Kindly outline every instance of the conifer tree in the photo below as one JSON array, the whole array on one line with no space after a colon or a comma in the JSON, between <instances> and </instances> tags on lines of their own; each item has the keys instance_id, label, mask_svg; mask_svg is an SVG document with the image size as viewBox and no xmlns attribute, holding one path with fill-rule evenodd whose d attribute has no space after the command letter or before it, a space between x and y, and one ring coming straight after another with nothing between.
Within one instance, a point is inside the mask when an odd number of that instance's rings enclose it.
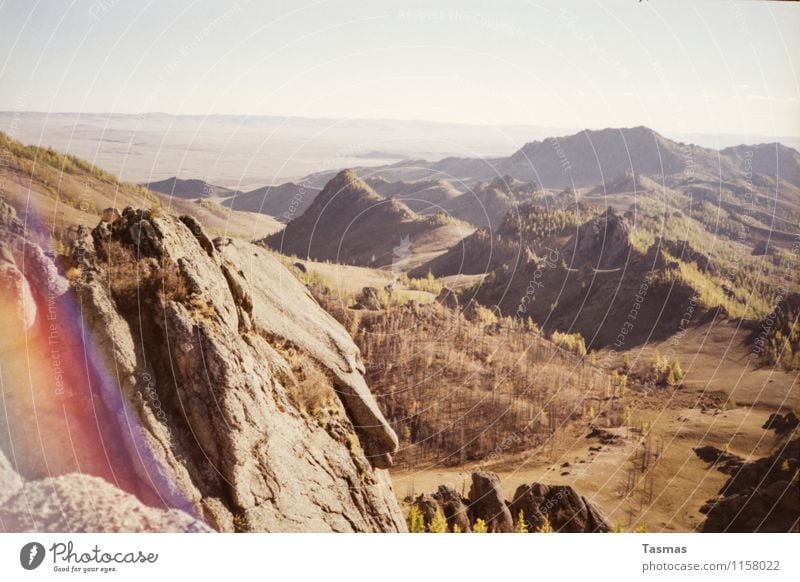
<instances>
[{"instance_id":1,"label":"conifer tree","mask_svg":"<svg viewBox=\"0 0 800 582\"><path fill-rule=\"evenodd\" d=\"M528 528L524 516L523 510L520 510L518 514L515 526L515 533L528 533Z\"/></svg>"},{"instance_id":2,"label":"conifer tree","mask_svg":"<svg viewBox=\"0 0 800 582\"><path fill-rule=\"evenodd\" d=\"M447 522L440 509L437 509L428 527L428 531L431 533L447 533Z\"/></svg>"}]
</instances>

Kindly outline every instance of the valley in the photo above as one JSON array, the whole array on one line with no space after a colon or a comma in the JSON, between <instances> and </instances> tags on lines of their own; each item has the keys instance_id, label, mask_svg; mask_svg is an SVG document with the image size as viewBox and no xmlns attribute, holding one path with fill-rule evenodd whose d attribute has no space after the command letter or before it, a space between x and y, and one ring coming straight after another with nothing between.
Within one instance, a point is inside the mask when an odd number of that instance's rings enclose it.
<instances>
[{"instance_id":1,"label":"valley","mask_svg":"<svg viewBox=\"0 0 800 582\"><path fill-rule=\"evenodd\" d=\"M529 142L507 157L412 159L312 174L279 184L234 188L192 178L130 184L81 159L0 136L5 245L37 245L65 294L87 311L93 334L115 345L87 375L95 381L119 366L134 380L144 370L157 381L155 396L125 376L102 383L108 415L119 419L128 405L147 434L142 441L121 436L114 421L101 430L123 450L146 450L174 476L146 487L135 459L105 463L94 449L90 418L73 406L93 473L111 481L150 507L181 508L219 531L394 531L417 527L432 531L437 510L459 528L480 529L487 495L506 514L543 487L570 487L569 499L584 499L579 531L737 531L744 519L762 532L796 528L800 515L796 445L800 395L800 153L781 144L744 145L718 150L677 142L644 127L581 132ZM45 309L47 297L27 282L26 254L9 250L7 304L31 299ZM294 482L293 471L331 490L322 498ZM76 369L71 377L85 402L99 399ZM47 459L24 470L24 479L43 479ZM266 426L292 445L286 450L260 434ZM527 531L540 531L550 519L528 516ZM507 531L509 521L487 519L490 531ZM75 338L74 358L93 352ZM22 345L8 345L6 353L19 355Z\"/></svg>"}]
</instances>

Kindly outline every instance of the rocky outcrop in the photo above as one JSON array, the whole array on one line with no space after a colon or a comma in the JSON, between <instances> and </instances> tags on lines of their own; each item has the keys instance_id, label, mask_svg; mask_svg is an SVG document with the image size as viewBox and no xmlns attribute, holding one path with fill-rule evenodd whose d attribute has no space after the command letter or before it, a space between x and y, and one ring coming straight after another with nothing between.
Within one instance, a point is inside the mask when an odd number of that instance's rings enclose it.
<instances>
[{"instance_id":1,"label":"rocky outcrop","mask_svg":"<svg viewBox=\"0 0 800 582\"><path fill-rule=\"evenodd\" d=\"M414 501L414 505L419 509L427 529L436 512L440 511L447 520L449 531L469 532L474 530L477 520L483 520L487 532L504 533L518 531L518 520L521 515L528 532L550 531L572 533L610 532L612 527L598 506L581 496L570 486L550 486L538 483L518 487L511 501L506 501L498 474L478 470L472 474L472 483L468 498L462 498L452 487L441 485L433 495L420 495Z\"/></svg>"},{"instance_id":2,"label":"rocky outcrop","mask_svg":"<svg viewBox=\"0 0 800 582\"><path fill-rule=\"evenodd\" d=\"M471 532L471 523L469 517L469 500L465 499L460 495L451 487L445 485L441 485L432 497L437 501L447 522L450 531Z\"/></svg>"},{"instance_id":3,"label":"rocky outcrop","mask_svg":"<svg viewBox=\"0 0 800 582\"><path fill-rule=\"evenodd\" d=\"M396 531L406 529L386 471L398 442L364 381L361 356L344 329L314 301L307 289L264 248L229 239L210 239L195 220L129 209L103 214L110 219L92 230L82 227L73 232L70 264L72 314L81 329L68 334L75 361L88 363L88 374L66 378L69 390L82 393L83 407L107 426L100 435L79 435L75 450L91 449L93 441L112 453L105 467L85 471L116 484L149 505L166 509L180 509L222 531ZM45 283L55 290L64 279L55 272L56 280ZM17 439L22 427L16 424L6 433ZM42 476L33 468L22 475L29 480ZM41 318L43 303L33 290ZM25 294L21 290L13 304L19 305ZM34 285L27 273L19 281ZM39 277L56 271L44 268ZM53 264L42 254L42 265ZM52 474L68 474L68 467ZM147 523L157 528L155 517Z\"/></svg>"},{"instance_id":4,"label":"rocky outcrop","mask_svg":"<svg viewBox=\"0 0 800 582\"><path fill-rule=\"evenodd\" d=\"M744 533L767 532L792 532L798 526L800 513L800 489L798 485L798 472L800 468L800 439L795 439L782 445L774 454L743 465L733 473L720 492L720 497L711 500L700 509L707 516L701 528L703 532L733 532Z\"/></svg>"},{"instance_id":5,"label":"rocky outcrop","mask_svg":"<svg viewBox=\"0 0 800 582\"><path fill-rule=\"evenodd\" d=\"M420 512L425 527L428 531L437 513L446 519L448 532L471 532L471 525L469 513L469 500L461 497L455 490L448 486L442 484L434 494L421 494L413 500L413 504Z\"/></svg>"},{"instance_id":6,"label":"rocky outcrop","mask_svg":"<svg viewBox=\"0 0 800 582\"><path fill-rule=\"evenodd\" d=\"M356 298L356 302L354 306L355 309L376 310L381 310L383 306L380 298L380 294L379 290L373 287L364 287L360 295Z\"/></svg>"},{"instance_id":7,"label":"rocky outcrop","mask_svg":"<svg viewBox=\"0 0 800 582\"><path fill-rule=\"evenodd\" d=\"M800 423L800 418L792 411L790 411L785 414L775 413L771 414L768 419L762 427L763 429L772 430L779 435L785 435L790 433L796 429Z\"/></svg>"},{"instance_id":8,"label":"rocky outcrop","mask_svg":"<svg viewBox=\"0 0 800 582\"><path fill-rule=\"evenodd\" d=\"M503 533L512 532L514 526L511 514L505 502L499 477L493 473L480 471L472 473L472 483L469 494L470 503L469 510L472 523L479 519L485 521L488 532Z\"/></svg>"},{"instance_id":9,"label":"rocky outcrop","mask_svg":"<svg viewBox=\"0 0 800 582\"><path fill-rule=\"evenodd\" d=\"M722 473L730 475L736 472L743 466L744 462L742 458L711 445L703 445L705 446L693 448L693 452L702 460L708 463Z\"/></svg>"},{"instance_id":10,"label":"rocky outcrop","mask_svg":"<svg viewBox=\"0 0 800 582\"><path fill-rule=\"evenodd\" d=\"M612 529L608 521L597 506L580 495L570 486L550 486L538 483L518 487L510 504L510 510L514 516L522 515L529 532L539 532L548 522L553 531L568 533L589 533L608 532Z\"/></svg>"},{"instance_id":11,"label":"rocky outcrop","mask_svg":"<svg viewBox=\"0 0 800 582\"><path fill-rule=\"evenodd\" d=\"M459 310L459 302L457 294L451 288L443 287L440 291L435 299L436 303L450 309Z\"/></svg>"}]
</instances>

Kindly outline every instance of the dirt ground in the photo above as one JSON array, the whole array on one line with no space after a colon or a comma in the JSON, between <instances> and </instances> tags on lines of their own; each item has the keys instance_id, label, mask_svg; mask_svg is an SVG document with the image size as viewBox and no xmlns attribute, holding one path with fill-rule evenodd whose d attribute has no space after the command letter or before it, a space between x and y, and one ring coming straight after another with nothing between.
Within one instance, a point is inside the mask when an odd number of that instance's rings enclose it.
<instances>
[{"instance_id":1,"label":"dirt ground","mask_svg":"<svg viewBox=\"0 0 800 582\"><path fill-rule=\"evenodd\" d=\"M441 484L449 484L465 495L469 492L470 473L477 469L495 471L501 478L507 500L519 485L534 482L569 485L599 505L611 523L625 531L644 526L649 531L695 531L705 517L698 509L715 496L729 477L696 456L692 448L711 445L751 461L768 454L780 443L774 432L761 429L771 412L788 411L798 406L798 374L767 368L758 368L743 340L746 332L731 322L708 323L689 330L675 343L665 342L629 352L629 359L649 362L655 350L679 358L686 376L679 389L648 389L634 384L622 404L632 411L628 426L605 429L620 437L617 444L601 444L597 438L588 438L589 421L576 421L555 435L545 447L499 457L492 462L453 467L426 466L413 470L393 470L392 475L396 494L401 501L424 492L431 493ZM618 355L620 365L625 354Z\"/></svg>"}]
</instances>

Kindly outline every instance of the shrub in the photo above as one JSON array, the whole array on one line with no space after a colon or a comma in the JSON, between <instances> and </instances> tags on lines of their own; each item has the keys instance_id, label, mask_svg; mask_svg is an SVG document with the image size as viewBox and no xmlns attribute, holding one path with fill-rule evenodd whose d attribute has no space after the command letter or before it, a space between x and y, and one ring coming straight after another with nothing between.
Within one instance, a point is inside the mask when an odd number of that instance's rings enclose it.
<instances>
[{"instance_id":1,"label":"shrub","mask_svg":"<svg viewBox=\"0 0 800 582\"><path fill-rule=\"evenodd\" d=\"M472 527L472 533L488 533L487 523L482 519L478 517Z\"/></svg>"},{"instance_id":2,"label":"shrub","mask_svg":"<svg viewBox=\"0 0 800 582\"><path fill-rule=\"evenodd\" d=\"M544 521L541 526L537 527L537 533L553 533L554 531L549 517L546 514L544 517Z\"/></svg>"},{"instance_id":3,"label":"shrub","mask_svg":"<svg viewBox=\"0 0 800 582\"><path fill-rule=\"evenodd\" d=\"M440 509L437 509L428 527L428 531L431 533L446 533L448 525L446 520Z\"/></svg>"},{"instance_id":4,"label":"shrub","mask_svg":"<svg viewBox=\"0 0 800 582\"><path fill-rule=\"evenodd\" d=\"M335 392L331 380L316 367L307 364L301 368L301 378L294 388L289 392L292 399L301 411L307 412L312 415L316 415L324 408L330 405L335 397Z\"/></svg>"},{"instance_id":5,"label":"shrub","mask_svg":"<svg viewBox=\"0 0 800 582\"><path fill-rule=\"evenodd\" d=\"M408 529L410 533L421 533L425 532L424 517L418 507L412 505L407 512L406 519Z\"/></svg>"},{"instance_id":6,"label":"shrub","mask_svg":"<svg viewBox=\"0 0 800 582\"><path fill-rule=\"evenodd\" d=\"M524 516L523 510L520 510L518 514L517 519L515 525L515 533L528 533L528 528Z\"/></svg>"},{"instance_id":7,"label":"shrub","mask_svg":"<svg viewBox=\"0 0 800 582\"><path fill-rule=\"evenodd\" d=\"M682 380L683 376L683 372L677 359L676 359L670 364L666 379L666 384L670 386L675 386L680 384Z\"/></svg>"},{"instance_id":8,"label":"shrub","mask_svg":"<svg viewBox=\"0 0 800 582\"><path fill-rule=\"evenodd\" d=\"M127 247L118 241L111 240L106 246L110 290L118 303L127 308L137 308L141 301L146 301L156 295L163 304L169 301L185 301L189 295L188 289L177 265L167 260L160 264L154 260L137 260L133 249Z\"/></svg>"}]
</instances>

